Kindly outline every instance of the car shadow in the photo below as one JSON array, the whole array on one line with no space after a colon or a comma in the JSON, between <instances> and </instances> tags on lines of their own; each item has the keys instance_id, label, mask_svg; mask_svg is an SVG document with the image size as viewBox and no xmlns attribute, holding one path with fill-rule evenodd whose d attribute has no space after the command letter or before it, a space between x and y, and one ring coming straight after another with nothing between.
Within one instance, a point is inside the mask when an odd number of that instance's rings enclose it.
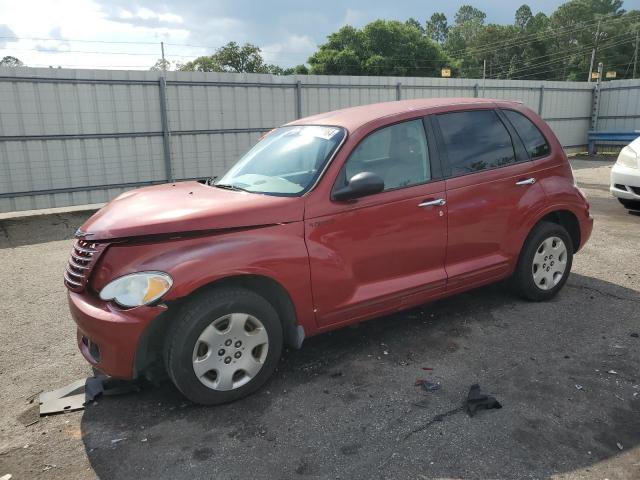
<instances>
[{"instance_id":1,"label":"car shadow","mask_svg":"<svg viewBox=\"0 0 640 480\"><path fill-rule=\"evenodd\" d=\"M201 407L188 402L170 383L135 394L102 398L84 411L81 424L82 438L92 467L100 478L413 478L447 477L452 478L545 478L557 473L581 471L640 445L640 409L638 316L640 292L590 277L573 274L562 292L549 303L527 303L513 296L501 285L489 286L416 309L308 339L301 350L285 352L275 375L260 391L235 403L214 407ZM461 408L470 385L477 382L504 405L500 410L482 411L471 419ZM426 392L413 385L418 376L442 384L437 392Z\"/></svg>"}]
</instances>

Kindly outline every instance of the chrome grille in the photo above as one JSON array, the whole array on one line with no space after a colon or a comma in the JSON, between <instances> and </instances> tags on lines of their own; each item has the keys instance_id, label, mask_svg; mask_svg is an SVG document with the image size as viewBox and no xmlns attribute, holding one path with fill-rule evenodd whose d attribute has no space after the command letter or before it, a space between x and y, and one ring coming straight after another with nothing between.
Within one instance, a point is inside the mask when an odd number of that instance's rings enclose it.
<instances>
[{"instance_id":1,"label":"chrome grille","mask_svg":"<svg viewBox=\"0 0 640 480\"><path fill-rule=\"evenodd\" d=\"M92 269L100 254L106 245L79 239L74 242L73 250L70 255L64 274L64 282L68 289L78 292L84 290L86 286Z\"/></svg>"}]
</instances>

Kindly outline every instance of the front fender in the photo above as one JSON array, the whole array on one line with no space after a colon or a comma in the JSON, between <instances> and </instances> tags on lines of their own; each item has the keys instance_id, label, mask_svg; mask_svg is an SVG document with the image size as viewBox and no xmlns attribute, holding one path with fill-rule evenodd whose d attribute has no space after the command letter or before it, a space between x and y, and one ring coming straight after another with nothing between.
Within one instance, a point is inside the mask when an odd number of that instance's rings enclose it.
<instances>
[{"instance_id":1,"label":"front fender","mask_svg":"<svg viewBox=\"0 0 640 480\"><path fill-rule=\"evenodd\" d=\"M162 298L165 302L186 297L203 286L225 278L246 275L258 275L272 279L283 287L293 302L298 323L310 333L316 330L312 302L308 256L304 241L302 221L259 228L196 237L156 240L152 242L129 242L112 244L102 256L92 276L91 285L97 292L112 279L134 272L155 270L170 273L174 283L170 291Z\"/></svg>"}]
</instances>

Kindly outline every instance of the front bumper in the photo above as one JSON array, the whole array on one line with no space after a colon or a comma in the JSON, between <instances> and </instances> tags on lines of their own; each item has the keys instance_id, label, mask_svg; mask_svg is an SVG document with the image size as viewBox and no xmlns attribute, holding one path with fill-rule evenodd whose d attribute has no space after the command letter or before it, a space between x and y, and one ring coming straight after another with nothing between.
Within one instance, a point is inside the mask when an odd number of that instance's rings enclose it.
<instances>
[{"instance_id":1,"label":"front bumper","mask_svg":"<svg viewBox=\"0 0 640 480\"><path fill-rule=\"evenodd\" d=\"M611 176L611 181L610 192L615 197L624 199L640 201L640 169L636 169L616 164L612 167Z\"/></svg>"},{"instance_id":2,"label":"front bumper","mask_svg":"<svg viewBox=\"0 0 640 480\"><path fill-rule=\"evenodd\" d=\"M85 359L100 371L115 378L124 379L132 379L134 375L134 364L136 353L141 336L146 327L160 314L167 309L162 306L145 306L122 310L108 302L103 301L87 292L77 293L68 291L68 301L71 314L77 325L77 340L79 348Z\"/></svg>"}]
</instances>

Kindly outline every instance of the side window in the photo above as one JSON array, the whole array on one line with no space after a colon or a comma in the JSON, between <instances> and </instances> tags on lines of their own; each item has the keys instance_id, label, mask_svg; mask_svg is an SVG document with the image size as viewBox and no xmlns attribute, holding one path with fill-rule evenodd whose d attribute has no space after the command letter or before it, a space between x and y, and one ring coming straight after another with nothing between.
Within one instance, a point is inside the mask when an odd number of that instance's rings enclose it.
<instances>
[{"instance_id":1,"label":"side window","mask_svg":"<svg viewBox=\"0 0 640 480\"><path fill-rule=\"evenodd\" d=\"M510 134L496 113L492 110L476 110L436 115L446 149L452 175L459 175L507 165L516 161L514 149Z\"/></svg>"},{"instance_id":2,"label":"side window","mask_svg":"<svg viewBox=\"0 0 640 480\"><path fill-rule=\"evenodd\" d=\"M550 152L550 148L543 135L533 122L522 114L512 110L502 110L505 115L515 128L523 143L530 157L533 158L541 157L546 155Z\"/></svg>"},{"instance_id":3,"label":"side window","mask_svg":"<svg viewBox=\"0 0 640 480\"><path fill-rule=\"evenodd\" d=\"M427 143L422 120L419 119L398 124L383 128L372 133L361 142L351 154L344 166L345 182L360 172L371 172L377 174L384 180L385 190L425 183L431 179L431 175Z\"/></svg>"}]
</instances>

